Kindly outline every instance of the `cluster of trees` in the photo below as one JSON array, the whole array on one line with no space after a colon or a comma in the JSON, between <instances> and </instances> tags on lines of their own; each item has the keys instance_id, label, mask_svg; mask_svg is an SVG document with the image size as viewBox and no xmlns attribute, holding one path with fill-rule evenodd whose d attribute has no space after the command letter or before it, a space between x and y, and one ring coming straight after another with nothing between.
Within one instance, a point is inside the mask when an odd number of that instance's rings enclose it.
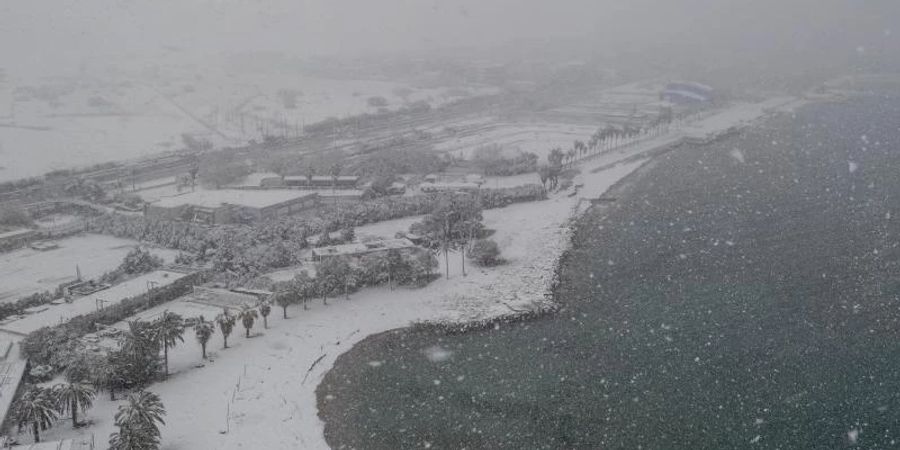
<instances>
[{"instance_id":1,"label":"cluster of trees","mask_svg":"<svg viewBox=\"0 0 900 450\"><path fill-rule=\"evenodd\" d=\"M449 164L448 160L433 152L421 149L398 148L394 146L386 146L388 147L375 149L348 162L348 172L368 179L374 179L380 177L396 177L402 174L414 174L423 175L443 171Z\"/></svg>"},{"instance_id":2,"label":"cluster of trees","mask_svg":"<svg viewBox=\"0 0 900 450\"><path fill-rule=\"evenodd\" d=\"M495 144L478 147L473 153L472 158L472 162L487 176L509 176L527 173L536 172L538 165L538 156L530 152L520 152L512 158L505 157L502 146Z\"/></svg>"},{"instance_id":3,"label":"cluster of trees","mask_svg":"<svg viewBox=\"0 0 900 450\"><path fill-rule=\"evenodd\" d=\"M384 197L348 205L327 205L314 218L284 217L251 225L224 225L214 226L114 214L96 217L86 222L89 231L150 242L165 247L188 252L205 261L211 261L216 270L245 278L250 278L269 269L284 267L299 263L297 258L301 250L310 246L308 238L371 223L430 213L436 210L448 195L466 196L468 194L433 194L420 196ZM546 199L546 192L539 184L513 188L483 189L474 197L482 209L502 207L513 203ZM333 237L318 242L324 246L336 243Z\"/></svg>"},{"instance_id":4,"label":"cluster of trees","mask_svg":"<svg viewBox=\"0 0 900 450\"><path fill-rule=\"evenodd\" d=\"M336 134L341 135L359 129L390 125L395 122L400 122L429 112L433 109L427 101L416 101L406 104L394 111L383 110L376 113L366 113L343 118L330 117L318 122L304 126L304 131L307 135L318 136Z\"/></svg>"},{"instance_id":5,"label":"cluster of trees","mask_svg":"<svg viewBox=\"0 0 900 450\"><path fill-rule=\"evenodd\" d=\"M92 406L97 389L107 389L113 401L117 390L132 389L141 389L159 374L158 369L163 366L167 371L168 350L178 342L183 342L184 322L177 314L166 312L154 322L130 322L128 330L123 333L118 349L101 356L82 347L77 353L72 353L65 371L66 382L50 388L34 386L26 390L14 405L13 416L19 428L30 427L35 441L40 442L40 432L49 428L59 416L70 413L73 427L79 427L78 415ZM110 436L110 448L124 450L158 448L160 437L158 425L163 423L164 410L158 396L143 391L128 396L128 402L120 407L114 419L118 430ZM162 365L158 354L162 347L165 356Z\"/></svg>"},{"instance_id":6,"label":"cluster of trees","mask_svg":"<svg viewBox=\"0 0 900 450\"><path fill-rule=\"evenodd\" d=\"M240 310L236 315L231 313L226 307L222 313L215 318L215 323L218 327L223 337L223 348L228 349L228 338L231 334L239 321L244 328L246 338L251 338L251 331L256 322L259 317L263 318L265 328L268 328L267 318L271 312L271 304L267 299L258 303L255 307L248 305L243 305ZM196 337L202 348L202 357L206 360L206 347L210 338L214 332L214 327L212 323L208 322L201 316L195 328Z\"/></svg>"},{"instance_id":7,"label":"cluster of trees","mask_svg":"<svg viewBox=\"0 0 900 450\"><path fill-rule=\"evenodd\" d=\"M20 432L26 428L30 428L35 443L40 442L40 433L50 428L59 417L70 413L73 428L79 427L78 416L79 411L84 412L92 406L95 398L95 391L89 385L77 382L59 383L53 387L29 386L19 398L13 406L11 415Z\"/></svg>"},{"instance_id":8,"label":"cluster of trees","mask_svg":"<svg viewBox=\"0 0 900 450\"><path fill-rule=\"evenodd\" d=\"M4 205L0 207L0 227L6 226L7 227L31 227L34 223L29 213L23 208L12 205Z\"/></svg>"},{"instance_id":9,"label":"cluster of trees","mask_svg":"<svg viewBox=\"0 0 900 450\"><path fill-rule=\"evenodd\" d=\"M136 246L123 259L119 266L111 271L105 273L100 277L100 281L106 283L116 283L127 277L131 277L140 274L148 273L157 269L162 266L164 262L162 258L152 254L149 250Z\"/></svg>"},{"instance_id":10,"label":"cluster of trees","mask_svg":"<svg viewBox=\"0 0 900 450\"><path fill-rule=\"evenodd\" d=\"M295 305L303 305L306 310L309 301L320 298L325 305L329 296L342 295L348 299L350 294L366 286L377 286L387 284L392 289L397 285L409 285L422 286L433 280L438 263L433 253L424 249L407 249L402 251L394 249L383 252L374 253L355 258L344 256L327 257L315 265L316 277L310 277L307 272L301 272L288 282L278 283L271 287L275 290L274 301L283 310L283 317L287 318L288 307Z\"/></svg>"},{"instance_id":11,"label":"cluster of trees","mask_svg":"<svg viewBox=\"0 0 900 450\"><path fill-rule=\"evenodd\" d=\"M442 195L439 199L434 209L420 222L413 224L410 228L410 232L422 236L425 240L427 246L444 254L445 259L446 275L449 279L449 251L454 250L460 250L462 272L465 276L465 250L468 245L484 233L482 210L482 204L477 197L469 195Z\"/></svg>"},{"instance_id":12,"label":"cluster of trees","mask_svg":"<svg viewBox=\"0 0 900 450\"><path fill-rule=\"evenodd\" d=\"M243 180L250 173L250 169L246 162L230 152L214 152L204 156L199 167L198 176L199 180L204 184L218 189L224 186Z\"/></svg>"},{"instance_id":13,"label":"cluster of trees","mask_svg":"<svg viewBox=\"0 0 900 450\"><path fill-rule=\"evenodd\" d=\"M468 250L468 254L477 265L484 267L490 267L502 264L505 261L501 258L499 246L493 240L485 239L479 239L472 243Z\"/></svg>"},{"instance_id":14,"label":"cluster of trees","mask_svg":"<svg viewBox=\"0 0 900 450\"><path fill-rule=\"evenodd\" d=\"M211 275L207 272L200 272L179 279L169 285L153 288L146 292L102 309L75 317L66 322L50 327L44 327L29 334L21 343L23 355L35 366L48 365L55 371L69 368L80 354L84 353L84 347L79 339L86 334L97 331L98 327L108 326L124 320L146 309L168 302L191 292L194 286L209 281Z\"/></svg>"},{"instance_id":15,"label":"cluster of trees","mask_svg":"<svg viewBox=\"0 0 900 450\"><path fill-rule=\"evenodd\" d=\"M79 427L78 414L92 407L95 399L95 390L87 384L79 382L68 382L49 387L29 386L12 407L12 416L20 432L26 428L30 428L35 443L40 442L40 433L50 428L62 415L71 414L73 428ZM139 391L128 396L126 403L120 406L113 420L118 430L110 435L109 442L111 450L155 450L159 448L161 437L159 426L164 424L165 409L158 395L144 391Z\"/></svg>"}]
</instances>

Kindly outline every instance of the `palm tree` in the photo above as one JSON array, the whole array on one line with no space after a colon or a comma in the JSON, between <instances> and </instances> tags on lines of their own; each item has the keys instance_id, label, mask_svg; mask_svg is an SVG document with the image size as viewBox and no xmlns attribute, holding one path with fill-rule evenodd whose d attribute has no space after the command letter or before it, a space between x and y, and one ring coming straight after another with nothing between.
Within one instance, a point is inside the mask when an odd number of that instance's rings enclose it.
<instances>
[{"instance_id":1,"label":"palm tree","mask_svg":"<svg viewBox=\"0 0 900 450\"><path fill-rule=\"evenodd\" d=\"M61 415L71 411L73 428L78 428L78 422L77 417L79 409L83 412L90 408L96 395L94 389L82 383L69 383L65 384L59 384L54 387L54 394L56 398L58 409Z\"/></svg>"},{"instance_id":2,"label":"palm tree","mask_svg":"<svg viewBox=\"0 0 900 450\"><path fill-rule=\"evenodd\" d=\"M214 325L210 322L204 320L202 315L199 322L194 326L195 336L201 346L203 359L207 359L206 348L207 344L214 332Z\"/></svg>"},{"instance_id":3,"label":"palm tree","mask_svg":"<svg viewBox=\"0 0 900 450\"><path fill-rule=\"evenodd\" d=\"M14 411L16 421L20 429L25 426L31 426L34 440L35 443L40 442L40 431L50 428L58 416L56 404L54 396L51 390L47 388L37 387L31 387L19 400L16 405Z\"/></svg>"},{"instance_id":4,"label":"palm tree","mask_svg":"<svg viewBox=\"0 0 900 450\"><path fill-rule=\"evenodd\" d=\"M308 185L307 187L312 187L312 180L316 173L315 167L311 164L307 166L306 171L306 177Z\"/></svg>"},{"instance_id":5,"label":"palm tree","mask_svg":"<svg viewBox=\"0 0 900 450\"><path fill-rule=\"evenodd\" d=\"M226 308L221 316L220 314L217 318L217 322L219 326L221 332L223 336L224 344L224 348L228 349L227 340L233 329L236 322L236 318L230 315Z\"/></svg>"},{"instance_id":6,"label":"palm tree","mask_svg":"<svg viewBox=\"0 0 900 450\"><path fill-rule=\"evenodd\" d=\"M271 303L267 300L265 300L260 303L259 308L259 312L263 319L264 323L264 328L267 329L267 317L271 312Z\"/></svg>"},{"instance_id":7,"label":"palm tree","mask_svg":"<svg viewBox=\"0 0 900 450\"><path fill-rule=\"evenodd\" d=\"M110 395L110 401L115 401L115 391L119 383L119 374L117 373L115 365L111 361L108 356L91 368L91 381L96 388L108 390Z\"/></svg>"},{"instance_id":8,"label":"palm tree","mask_svg":"<svg viewBox=\"0 0 900 450\"><path fill-rule=\"evenodd\" d=\"M344 289L345 299L349 301L349 295L352 288L356 287L359 282L359 275L356 270L350 269L344 276Z\"/></svg>"},{"instance_id":9,"label":"palm tree","mask_svg":"<svg viewBox=\"0 0 900 450\"><path fill-rule=\"evenodd\" d=\"M559 147L552 149L550 153L547 157L548 161L552 167L557 167L562 165L562 162L566 154Z\"/></svg>"},{"instance_id":10,"label":"palm tree","mask_svg":"<svg viewBox=\"0 0 900 450\"><path fill-rule=\"evenodd\" d=\"M336 163L331 166L330 170L330 174L332 178L332 192L334 195L338 182L338 180L343 169L341 163Z\"/></svg>"},{"instance_id":11,"label":"palm tree","mask_svg":"<svg viewBox=\"0 0 900 450\"><path fill-rule=\"evenodd\" d=\"M308 309L308 302L317 296L317 285L314 279L309 276L306 271L302 271L294 277L294 278L290 283L289 294L290 292L292 302L303 302L304 311ZM287 307L283 305L286 319L286 311Z\"/></svg>"},{"instance_id":12,"label":"palm tree","mask_svg":"<svg viewBox=\"0 0 900 450\"><path fill-rule=\"evenodd\" d=\"M129 396L126 404L120 405L118 411L115 415L115 423L119 430L110 435L109 443L111 450L153 450L158 449L161 436L159 425L165 424L163 417L167 413L158 395L143 390Z\"/></svg>"},{"instance_id":13,"label":"palm tree","mask_svg":"<svg viewBox=\"0 0 900 450\"><path fill-rule=\"evenodd\" d=\"M240 313L239 316L241 320L242 324L246 331L246 338L250 338L250 332L258 315L256 309L244 307Z\"/></svg>"},{"instance_id":14,"label":"palm tree","mask_svg":"<svg viewBox=\"0 0 900 450\"><path fill-rule=\"evenodd\" d=\"M293 292L287 291L283 291L281 292L275 292L274 297L275 303L283 309L283 318L286 319L288 318L287 314L287 310L289 306L295 303L296 296Z\"/></svg>"},{"instance_id":15,"label":"palm tree","mask_svg":"<svg viewBox=\"0 0 900 450\"><path fill-rule=\"evenodd\" d=\"M165 310L160 317L154 323L154 333L164 349L164 373L167 378L168 374L168 349L175 346L179 342L184 342L183 336L185 328L183 318L179 315Z\"/></svg>"}]
</instances>

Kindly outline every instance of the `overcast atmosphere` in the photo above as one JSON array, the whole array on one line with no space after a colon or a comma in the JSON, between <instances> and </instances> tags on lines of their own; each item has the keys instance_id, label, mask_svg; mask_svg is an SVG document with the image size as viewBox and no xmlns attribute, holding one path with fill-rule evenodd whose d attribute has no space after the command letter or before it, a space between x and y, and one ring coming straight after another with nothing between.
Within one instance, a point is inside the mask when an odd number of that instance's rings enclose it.
<instances>
[{"instance_id":1,"label":"overcast atmosphere","mask_svg":"<svg viewBox=\"0 0 900 450\"><path fill-rule=\"evenodd\" d=\"M305 56L338 53L384 52L452 46L489 46L513 40L531 38L580 37L602 50L622 42L652 44L667 43L673 39L694 43L722 39L736 50L773 46L815 46L818 39L834 43L840 39L876 41L892 28L900 9L896 2L888 0L751 0L564 0L557 2L534 0L458 0L440 1L418 0L251 0L160 0L156 1L74 0L43 1L9 0L0 5L0 48L18 61L65 57L69 60L106 54L170 48L207 51L270 50Z\"/></svg>"},{"instance_id":2,"label":"overcast atmosphere","mask_svg":"<svg viewBox=\"0 0 900 450\"><path fill-rule=\"evenodd\" d=\"M900 430L900 0L0 0L0 447L23 450L453 449L871 449L897 447Z\"/></svg>"}]
</instances>

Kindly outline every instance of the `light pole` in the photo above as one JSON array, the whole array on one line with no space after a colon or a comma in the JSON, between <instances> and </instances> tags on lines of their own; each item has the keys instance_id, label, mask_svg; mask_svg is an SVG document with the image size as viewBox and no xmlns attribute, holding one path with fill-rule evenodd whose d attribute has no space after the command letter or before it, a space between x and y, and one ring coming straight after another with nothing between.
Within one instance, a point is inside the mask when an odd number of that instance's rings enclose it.
<instances>
[{"instance_id":1,"label":"light pole","mask_svg":"<svg viewBox=\"0 0 900 450\"><path fill-rule=\"evenodd\" d=\"M147 280L147 309L149 309L152 305L152 298L151 293L152 289L156 287L159 283L155 281L151 280Z\"/></svg>"}]
</instances>

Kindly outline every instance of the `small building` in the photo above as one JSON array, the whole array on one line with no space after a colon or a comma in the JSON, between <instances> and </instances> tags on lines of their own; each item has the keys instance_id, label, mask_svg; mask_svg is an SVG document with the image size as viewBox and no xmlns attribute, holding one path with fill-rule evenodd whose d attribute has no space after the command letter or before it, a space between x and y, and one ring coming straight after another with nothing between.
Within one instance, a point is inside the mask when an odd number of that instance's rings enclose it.
<instances>
[{"instance_id":1,"label":"small building","mask_svg":"<svg viewBox=\"0 0 900 450\"><path fill-rule=\"evenodd\" d=\"M253 306L257 304L259 300L258 296L253 294L238 292L227 289L202 286L194 286L193 291L185 300L191 302L221 308L226 308L239 309L245 306Z\"/></svg>"},{"instance_id":2,"label":"small building","mask_svg":"<svg viewBox=\"0 0 900 450\"><path fill-rule=\"evenodd\" d=\"M289 190L241 190L225 189L210 191L198 191L176 196L163 198L147 206L145 214L149 217L157 217L172 220L185 220L213 224L252 222L295 214L317 208L320 199L316 192Z\"/></svg>"},{"instance_id":3,"label":"small building","mask_svg":"<svg viewBox=\"0 0 900 450\"><path fill-rule=\"evenodd\" d=\"M340 176L336 177L328 176L315 176L311 177L303 176L287 176L283 177L267 177L260 180L260 187L286 187L310 189L356 189L360 178L357 176Z\"/></svg>"},{"instance_id":4,"label":"small building","mask_svg":"<svg viewBox=\"0 0 900 450\"><path fill-rule=\"evenodd\" d=\"M355 189L338 189L334 190L328 189L316 191L321 205L348 203L353 203L361 201L363 197L364 191Z\"/></svg>"},{"instance_id":5,"label":"small building","mask_svg":"<svg viewBox=\"0 0 900 450\"><path fill-rule=\"evenodd\" d=\"M394 239L384 239L361 243L355 243L315 248L312 250L313 258L319 260L328 257L338 256L355 257L392 250L409 250L417 247L410 239L400 238Z\"/></svg>"},{"instance_id":6,"label":"small building","mask_svg":"<svg viewBox=\"0 0 900 450\"><path fill-rule=\"evenodd\" d=\"M689 104L708 103L714 101L715 92L712 87L700 83L690 82L672 82L667 85L660 95L661 100L679 104Z\"/></svg>"},{"instance_id":7,"label":"small building","mask_svg":"<svg viewBox=\"0 0 900 450\"><path fill-rule=\"evenodd\" d=\"M479 191L480 185L475 183L461 182L451 182L449 183L424 183L420 185L420 190L425 193L457 192L470 192Z\"/></svg>"},{"instance_id":8,"label":"small building","mask_svg":"<svg viewBox=\"0 0 900 450\"><path fill-rule=\"evenodd\" d=\"M271 291L260 289L253 289L240 287L230 289L230 291L241 294L245 294L254 296L259 300L264 300L272 296L273 292Z\"/></svg>"}]
</instances>

